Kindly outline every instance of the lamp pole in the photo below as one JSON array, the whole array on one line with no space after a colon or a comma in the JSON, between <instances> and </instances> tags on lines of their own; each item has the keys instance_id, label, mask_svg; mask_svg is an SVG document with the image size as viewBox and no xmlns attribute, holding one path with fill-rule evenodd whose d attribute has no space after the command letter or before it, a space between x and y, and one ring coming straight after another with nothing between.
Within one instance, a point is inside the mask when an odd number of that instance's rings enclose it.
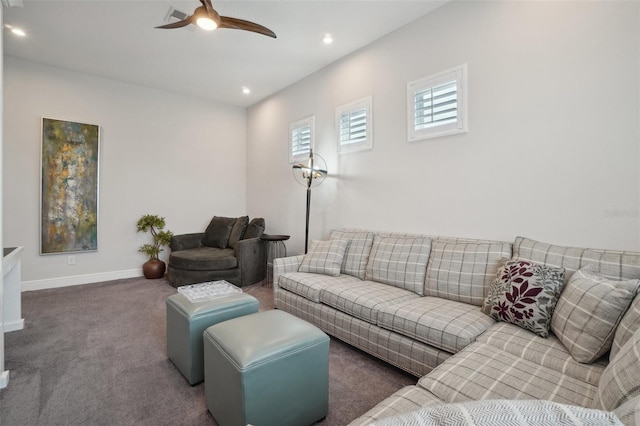
<instances>
[{"instance_id":1,"label":"lamp pole","mask_svg":"<svg viewBox=\"0 0 640 426\"><path fill-rule=\"evenodd\" d=\"M310 154L308 162L308 166L309 170L307 178L306 210L306 216L305 239L305 255L308 251L308 238L309 230L310 212L311 192L311 188L313 181L314 177L313 172L313 150L310 150Z\"/></svg>"},{"instance_id":2,"label":"lamp pole","mask_svg":"<svg viewBox=\"0 0 640 426\"><path fill-rule=\"evenodd\" d=\"M305 186L307 190L306 199L306 215L305 238L305 255L308 251L309 231L311 195L311 190L314 183L318 184L322 182L327 175L326 164L321 156L318 156L320 165L319 167L315 165L313 150L309 150L309 157L306 163L295 164L293 167L294 175L299 183Z\"/></svg>"}]
</instances>

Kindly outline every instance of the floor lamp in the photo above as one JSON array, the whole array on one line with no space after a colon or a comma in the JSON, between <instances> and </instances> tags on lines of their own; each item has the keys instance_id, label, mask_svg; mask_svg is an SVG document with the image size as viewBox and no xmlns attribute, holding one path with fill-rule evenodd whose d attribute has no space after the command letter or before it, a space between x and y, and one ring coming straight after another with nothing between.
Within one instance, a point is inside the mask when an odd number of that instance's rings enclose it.
<instances>
[{"instance_id":1,"label":"floor lamp","mask_svg":"<svg viewBox=\"0 0 640 426\"><path fill-rule=\"evenodd\" d=\"M305 240L305 254L307 253L308 249L309 218L310 214L311 188L317 186L322 183L327 174L326 163L324 159L319 155L313 153L313 150L310 150L309 157L304 163L296 164L292 167L292 169L294 176L299 183L307 188L306 201L306 217Z\"/></svg>"}]
</instances>

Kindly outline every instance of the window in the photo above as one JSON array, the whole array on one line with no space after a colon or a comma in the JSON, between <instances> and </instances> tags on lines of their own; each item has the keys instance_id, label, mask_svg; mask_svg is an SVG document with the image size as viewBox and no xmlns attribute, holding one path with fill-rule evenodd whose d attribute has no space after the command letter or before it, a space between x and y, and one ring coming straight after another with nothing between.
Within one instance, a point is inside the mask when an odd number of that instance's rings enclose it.
<instances>
[{"instance_id":1,"label":"window","mask_svg":"<svg viewBox=\"0 0 640 426\"><path fill-rule=\"evenodd\" d=\"M459 133L467 132L467 101L466 97L467 89L467 69L466 64L449 70L408 83L407 87L408 121L408 138L410 142L418 140L443 136Z\"/></svg>"},{"instance_id":2,"label":"window","mask_svg":"<svg viewBox=\"0 0 640 426\"><path fill-rule=\"evenodd\" d=\"M336 108L336 121L338 148L339 153L353 152L372 148L372 133L371 129L372 117L372 97L367 98Z\"/></svg>"},{"instance_id":3,"label":"window","mask_svg":"<svg viewBox=\"0 0 640 426\"><path fill-rule=\"evenodd\" d=\"M314 131L314 115L300 120L290 124L289 129L289 161L292 163L308 157L313 145Z\"/></svg>"}]
</instances>

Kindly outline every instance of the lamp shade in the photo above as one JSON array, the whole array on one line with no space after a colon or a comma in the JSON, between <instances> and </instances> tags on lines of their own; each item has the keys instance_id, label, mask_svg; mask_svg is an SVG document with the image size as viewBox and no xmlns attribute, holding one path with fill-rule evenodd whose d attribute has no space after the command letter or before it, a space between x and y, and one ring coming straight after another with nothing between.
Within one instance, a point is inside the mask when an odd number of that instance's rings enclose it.
<instances>
[{"instance_id":1,"label":"lamp shade","mask_svg":"<svg viewBox=\"0 0 640 426\"><path fill-rule=\"evenodd\" d=\"M308 188L320 185L324 180L327 174L327 169L325 160L320 155L316 154L315 155L311 149L308 159L301 163L293 165L292 170L294 176L297 182Z\"/></svg>"}]
</instances>

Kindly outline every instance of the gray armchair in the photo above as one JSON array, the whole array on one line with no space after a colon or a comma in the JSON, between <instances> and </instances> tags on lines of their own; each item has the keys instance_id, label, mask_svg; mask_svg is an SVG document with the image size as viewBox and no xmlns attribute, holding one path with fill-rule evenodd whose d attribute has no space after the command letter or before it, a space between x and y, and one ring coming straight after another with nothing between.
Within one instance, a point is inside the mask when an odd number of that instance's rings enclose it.
<instances>
[{"instance_id":1,"label":"gray armchair","mask_svg":"<svg viewBox=\"0 0 640 426\"><path fill-rule=\"evenodd\" d=\"M256 283L262 281L266 275L266 253L265 244L260 238L265 228L265 221L261 218L255 218L249 222L248 216L236 218L228 218L215 216L210 223L205 232L177 235L172 237L170 245L171 252L168 264L168 279L173 287L216 280L225 280L240 287Z\"/></svg>"}]
</instances>

